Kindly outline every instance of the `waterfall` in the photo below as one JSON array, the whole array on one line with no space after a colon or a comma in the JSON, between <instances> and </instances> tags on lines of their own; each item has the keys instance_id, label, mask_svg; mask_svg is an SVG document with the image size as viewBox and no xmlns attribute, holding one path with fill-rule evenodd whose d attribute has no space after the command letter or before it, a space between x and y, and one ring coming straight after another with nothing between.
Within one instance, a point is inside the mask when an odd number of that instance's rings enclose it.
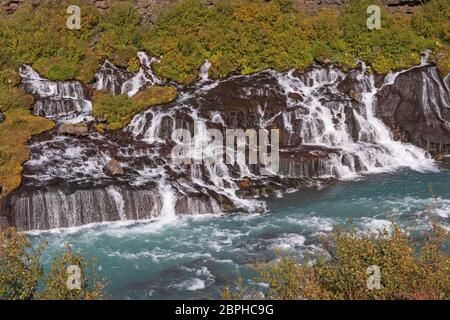
<instances>
[{"instance_id":1,"label":"waterfall","mask_svg":"<svg viewBox=\"0 0 450 320\"><path fill-rule=\"evenodd\" d=\"M211 67L212 64L211 63L209 60L206 60L202 65L200 68L199 74L199 78L201 82L207 81L209 78L209 71Z\"/></svg>"},{"instance_id":2,"label":"waterfall","mask_svg":"<svg viewBox=\"0 0 450 320\"><path fill-rule=\"evenodd\" d=\"M103 64L99 70L94 76L94 81L93 88L96 90L105 90L109 92L114 95L122 93L122 85L127 81L133 77L133 75L125 70L120 69L115 66L107 59Z\"/></svg>"},{"instance_id":3,"label":"waterfall","mask_svg":"<svg viewBox=\"0 0 450 320\"><path fill-rule=\"evenodd\" d=\"M75 81L51 81L41 77L33 70L31 66L23 65L19 68L21 79L21 86L26 92L35 96L35 101L32 112L36 115L44 116L54 120L72 122L78 122L87 119L91 119L92 105L87 89L79 82Z\"/></svg>"},{"instance_id":4,"label":"waterfall","mask_svg":"<svg viewBox=\"0 0 450 320\"><path fill-rule=\"evenodd\" d=\"M369 74L364 66L357 76L356 84L361 90L360 101L355 108L355 103L341 97L338 88L339 81L346 76L342 72L333 68L329 70L317 67L302 79L293 75L293 70L285 74L276 75L280 85L285 90L286 94L299 94L305 98L300 102L292 99L288 101L289 108L294 110L290 115L283 117L286 128L290 133L298 134L304 144L321 146L329 148L338 148L339 154L333 156L328 165L330 168L329 172L341 178L352 178L359 172L373 173L392 170L403 167L410 168L414 170L431 170L435 168L433 160L422 150L410 144L395 141L391 132L382 122L374 116L374 110L375 96L378 90L375 86L373 74ZM294 133L292 122L292 113L295 119L302 122L301 129ZM358 129L358 136L354 137L348 125L353 122L352 117Z\"/></svg>"},{"instance_id":5,"label":"waterfall","mask_svg":"<svg viewBox=\"0 0 450 320\"><path fill-rule=\"evenodd\" d=\"M127 220L124 210L125 205L124 200L120 192L117 191L114 187L115 186L108 186L110 187L106 188L108 194L113 198L117 208L118 214L121 220Z\"/></svg>"},{"instance_id":6,"label":"waterfall","mask_svg":"<svg viewBox=\"0 0 450 320\"><path fill-rule=\"evenodd\" d=\"M133 77L122 84L121 91L122 94L126 93L130 96L135 95L141 88L146 87L157 84L161 84L161 82L153 72L152 69L151 64L160 61L154 57L150 58L145 52L139 52L138 57L141 65L140 69Z\"/></svg>"},{"instance_id":7,"label":"waterfall","mask_svg":"<svg viewBox=\"0 0 450 320\"><path fill-rule=\"evenodd\" d=\"M129 96L133 96L143 88L162 83L154 73L152 69L152 64L159 61L157 58L148 56L145 52L138 52L138 58L140 62L140 68L138 72L134 74L126 70L114 66L110 61L106 60L94 77L94 81L93 88L97 90L105 90L114 95L121 94L128 94Z\"/></svg>"},{"instance_id":8,"label":"waterfall","mask_svg":"<svg viewBox=\"0 0 450 320\"><path fill-rule=\"evenodd\" d=\"M200 69L198 82L194 85L178 87L180 93L176 101L163 106L156 106L137 114L121 132L107 132L103 134L91 130L83 137L60 135L56 130L33 139L30 143L30 160L24 164L23 185L11 195L7 203L7 213L19 229L44 229L75 226L104 221L160 218L164 221L173 221L176 215L230 212L264 212L266 205L261 196L275 195L306 187L326 185L332 179L350 179L365 174L384 172L404 168L422 171L436 169L435 163L425 151L411 144L395 140L394 134L377 115L375 108L379 93L398 83L407 72L417 72L422 82L423 97L420 101L420 111L426 118L426 126L449 126L449 98L445 80L423 60L421 66L387 75L380 87L376 87L374 74L369 72L363 63L358 69L346 73L334 67L315 66L304 72L293 70L282 72L268 70L255 74L212 81L207 74L211 65L207 60ZM244 155L238 154L236 163L228 164L223 161L208 163L201 160L215 156L215 146L211 144L210 128L217 129L225 135L226 129L253 129L269 133L274 127L280 130L280 162L278 175L268 176L261 172L262 164L250 165ZM33 112L64 122L90 117L92 107L87 89L77 81L50 81L41 77L28 65L20 68L23 89L37 97ZM107 90L113 94L125 93L131 96L148 86L162 83L152 72L151 65L158 60L140 52L141 69L135 74L121 69L106 60L97 73L93 88L97 90ZM193 138L192 165L176 164L171 159L172 133L178 129L187 129ZM111 175L104 168L114 159L123 170L123 174Z\"/></svg>"},{"instance_id":9,"label":"waterfall","mask_svg":"<svg viewBox=\"0 0 450 320\"><path fill-rule=\"evenodd\" d=\"M169 221L173 220L176 216L175 205L176 201L176 197L170 184L165 181L165 177L163 176L158 183L158 187L159 193L161 197L162 203L160 217L165 221Z\"/></svg>"}]
</instances>

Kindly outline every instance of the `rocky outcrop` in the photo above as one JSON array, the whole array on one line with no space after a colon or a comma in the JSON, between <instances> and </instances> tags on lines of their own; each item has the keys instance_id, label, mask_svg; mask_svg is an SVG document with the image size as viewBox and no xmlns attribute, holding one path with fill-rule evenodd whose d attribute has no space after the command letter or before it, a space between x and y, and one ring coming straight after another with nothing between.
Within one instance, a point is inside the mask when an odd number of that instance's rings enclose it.
<instances>
[{"instance_id":1,"label":"rocky outcrop","mask_svg":"<svg viewBox=\"0 0 450 320\"><path fill-rule=\"evenodd\" d=\"M58 134L63 134L77 136L87 136L88 132L88 125L85 123L78 123L74 124L68 123L63 123L58 129Z\"/></svg>"},{"instance_id":2,"label":"rocky outcrop","mask_svg":"<svg viewBox=\"0 0 450 320\"><path fill-rule=\"evenodd\" d=\"M450 153L450 91L448 86L444 82L434 66L426 66L414 68L409 71L399 74L394 83L383 87L378 93L376 97L376 115L382 119L384 123L392 129L397 138L403 141L410 142L435 154L446 153Z\"/></svg>"},{"instance_id":3,"label":"rocky outcrop","mask_svg":"<svg viewBox=\"0 0 450 320\"><path fill-rule=\"evenodd\" d=\"M124 175L124 171L120 164L117 160L113 159L112 160L108 162L106 166L103 168L103 172L108 175L111 176L115 176L120 175L118 176Z\"/></svg>"}]
</instances>

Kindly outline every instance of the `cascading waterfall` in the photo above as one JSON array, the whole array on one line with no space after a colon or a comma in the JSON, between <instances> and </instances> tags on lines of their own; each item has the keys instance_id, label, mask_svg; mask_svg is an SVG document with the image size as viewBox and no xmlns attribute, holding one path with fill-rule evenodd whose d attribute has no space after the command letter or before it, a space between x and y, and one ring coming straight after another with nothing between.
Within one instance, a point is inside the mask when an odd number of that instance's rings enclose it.
<instances>
[{"instance_id":1,"label":"cascading waterfall","mask_svg":"<svg viewBox=\"0 0 450 320\"><path fill-rule=\"evenodd\" d=\"M170 184L166 182L165 178L163 177L159 180L158 189L162 199L162 203L160 217L165 221L173 221L176 217L175 213L175 209L176 197Z\"/></svg>"},{"instance_id":2,"label":"cascading waterfall","mask_svg":"<svg viewBox=\"0 0 450 320\"><path fill-rule=\"evenodd\" d=\"M138 52L138 58L140 62L140 70L135 74L123 69L121 69L113 65L110 61L106 60L99 70L94 76L94 81L93 88L97 90L105 90L114 95L119 94L127 94L131 96L135 95L142 88L162 83L154 73L151 66L154 63L159 61L157 58L148 56L145 52Z\"/></svg>"},{"instance_id":3,"label":"cascading waterfall","mask_svg":"<svg viewBox=\"0 0 450 320\"><path fill-rule=\"evenodd\" d=\"M119 216L121 220L127 220L127 218L124 211L125 203L123 198L120 192L117 191L114 187L115 186L110 186L106 188L108 194L113 198L116 205Z\"/></svg>"},{"instance_id":4,"label":"cascading waterfall","mask_svg":"<svg viewBox=\"0 0 450 320\"><path fill-rule=\"evenodd\" d=\"M277 75L279 83L284 89L287 95L294 93L304 97L302 102L290 99L287 103L292 110L290 115L284 115L283 119L290 134L294 133L292 118L303 121L301 128L298 133L304 144L321 146L340 149L340 154L334 155L327 166L329 174L336 175L341 178L351 178L360 172L374 173L406 167L416 170L433 170L435 166L433 160L422 150L410 144L395 141L389 129L378 119L374 115L375 96L378 90L375 86L373 74L368 74L366 66L362 68L357 77L357 83L361 90L360 102L355 109L349 100L332 100L328 96L339 96L338 83L346 76L340 71L332 68L328 70L321 68L314 69L309 76L304 80L294 77L292 70L286 74ZM358 129L358 137L353 137L347 124L351 121L347 118L349 114L346 109L350 110L350 116L355 118Z\"/></svg>"},{"instance_id":5,"label":"cascading waterfall","mask_svg":"<svg viewBox=\"0 0 450 320\"><path fill-rule=\"evenodd\" d=\"M203 82L209 80L209 71L212 65L210 61L208 60L206 60L202 65L200 68L199 73L199 78L201 82Z\"/></svg>"},{"instance_id":6,"label":"cascading waterfall","mask_svg":"<svg viewBox=\"0 0 450 320\"><path fill-rule=\"evenodd\" d=\"M119 69L108 60L106 60L100 68L98 72L94 76L94 82L92 86L95 90L105 90L109 92L114 95L122 93L122 85L133 77L133 74L125 70Z\"/></svg>"},{"instance_id":7,"label":"cascading waterfall","mask_svg":"<svg viewBox=\"0 0 450 320\"><path fill-rule=\"evenodd\" d=\"M58 121L77 122L87 119L91 119L92 105L87 89L79 82L75 81L51 81L41 77L33 70L31 66L26 65L22 65L19 70L20 75L22 79L21 84L25 91L33 94L36 98L33 108L33 114L44 116Z\"/></svg>"},{"instance_id":8,"label":"cascading waterfall","mask_svg":"<svg viewBox=\"0 0 450 320\"><path fill-rule=\"evenodd\" d=\"M150 57L144 52L139 52L138 57L141 64L140 70L130 79L123 83L121 90L122 95L125 93L131 96L135 95L141 88L146 87L157 84L161 84L161 82L153 72L151 67L151 63L158 62L158 59L154 57Z\"/></svg>"},{"instance_id":9,"label":"cascading waterfall","mask_svg":"<svg viewBox=\"0 0 450 320\"><path fill-rule=\"evenodd\" d=\"M375 114L376 95L383 89L394 84L401 72L389 74L380 88L376 88L374 76L363 66L346 74L334 67L314 67L303 73L293 70L287 72L265 71L254 75L234 76L224 80L210 80L208 74L211 63L206 60L200 69L198 84L179 88L179 95L176 101L164 106L155 106L136 115L122 132L101 134L90 129L86 136L62 136L55 131L33 139L30 146L30 159L24 166L24 183L10 198L8 211L19 229L44 229L75 226L102 221L161 218L165 221L171 221L179 214L199 214L237 211L260 212L265 210L265 202L255 198L262 195L277 195L303 186L326 185L329 178L348 179L361 174L382 172L405 167L415 170L436 170L435 164L425 151L407 143L396 141L391 131ZM215 151L209 144L211 140L208 128L216 128L225 134L225 129L254 129L268 132L273 128L281 129L280 172L274 176L260 174L261 165L249 165L244 156L238 154L235 165L223 162L205 163L199 160L213 156ZM86 89L76 81L59 82L43 79L27 65L21 68L22 86L36 97L35 113L42 112L60 122L71 122L82 117L90 121L92 107ZM158 60L140 52L141 69L135 74L118 68L106 60L95 77L94 90L107 90L111 93L134 95L143 88L156 84L164 84L152 73L151 64ZM438 101L443 95L436 83L445 83L434 70L424 72L424 89L428 92L423 111L443 123L448 123L440 111ZM186 129L193 135L192 165L174 164L170 153L172 134L176 129ZM124 171L119 175L111 175L104 169L114 159ZM65 100L80 104L80 108L73 107L70 111L55 105ZM343 89L349 82L351 89Z\"/></svg>"}]
</instances>

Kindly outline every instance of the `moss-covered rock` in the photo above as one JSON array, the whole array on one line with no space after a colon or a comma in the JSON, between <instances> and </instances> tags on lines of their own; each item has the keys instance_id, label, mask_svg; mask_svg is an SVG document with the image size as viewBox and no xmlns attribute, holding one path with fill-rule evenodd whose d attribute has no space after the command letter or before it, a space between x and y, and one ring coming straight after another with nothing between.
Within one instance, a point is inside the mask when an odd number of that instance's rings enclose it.
<instances>
[{"instance_id":1,"label":"moss-covered rock","mask_svg":"<svg viewBox=\"0 0 450 320\"><path fill-rule=\"evenodd\" d=\"M54 122L41 117L31 115L28 110L20 109L14 109L7 112L6 120L0 124L0 184L2 187L1 196L17 188L21 183L22 164L29 158L29 152L27 142L33 135L38 134L53 128Z\"/></svg>"},{"instance_id":2,"label":"moss-covered rock","mask_svg":"<svg viewBox=\"0 0 450 320\"><path fill-rule=\"evenodd\" d=\"M93 101L93 114L96 118L106 122L106 125L99 124L97 128L101 131L105 129L114 130L121 129L127 125L134 115L152 106L169 102L175 99L177 92L176 88L171 86L153 86L142 91L131 97L125 94L114 96L105 91L98 91L94 94Z\"/></svg>"}]
</instances>

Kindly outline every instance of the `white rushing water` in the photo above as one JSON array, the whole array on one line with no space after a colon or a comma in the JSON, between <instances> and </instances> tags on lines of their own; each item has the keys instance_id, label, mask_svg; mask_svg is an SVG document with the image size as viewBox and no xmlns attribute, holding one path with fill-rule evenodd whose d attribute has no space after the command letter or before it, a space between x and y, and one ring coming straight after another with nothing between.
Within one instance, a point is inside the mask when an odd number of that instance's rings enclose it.
<instances>
[{"instance_id":1,"label":"white rushing water","mask_svg":"<svg viewBox=\"0 0 450 320\"><path fill-rule=\"evenodd\" d=\"M28 65L22 65L19 70L20 75L22 80L21 85L28 92L38 97L34 104L33 113L37 115L41 115L62 122L71 122L75 123L85 120L92 120L92 103L87 91L80 82L74 81L51 81L40 76Z\"/></svg>"},{"instance_id":2,"label":"white rushing water","mask_svg":"<svg viewBox=\"0 0 450 320\"><path fill-rule=\"evenodd\" d=\"M223 212L225 207L231 210L250 212L262 212L266 210L265 201L242 196L240 183L247 178L265 184L273 182L256 168L249 165L242 154L238 154L235 165L225 164L223 160L205 164L202 159L214 156L216 151L208 131L211 126L218 126L223 132L228 128L245 129L230 123L227 111L203 110L198 104L221 84L238 90L234 94L243 101L248 98L256 107L250 112L258 129L267 131L275 125L287 134L290 156L282 159L280 180L329 178L352 179L363 174L386 172L404 168L420 171L435 171L437 166L424 150L407 143L394 140L393 133L375 114L376 95L381 89L393 84L402 71L387 76L380 89L375 86L374 75L363 65L355 73L354 85L357 92L352 96L342 93L339 86L347 75L335 67L315 67L301 75L293 70L286 72L267 71L254 75L234 76L224 80L210 80L208 75L211 63L207 61L200 67L198 84L182 89L177 100L168 106L151 108L136 115L124 131L130 133L134 140L127 146L96 132L91 132L83 139L56 135L49 141L36 141L31 147L31 159L26 163L25 184L43 186L61 178L69 184L80 183L97 188L90 193L89 189L73 192L60 189L41 191L17 201L24 214L18 218L29 228L72 226L99 221L141 219L160 217L165 221L171 221L180 213L206 214ZM37 98L35 110L54 111L53 118L59 122L73 121L91 116L92 106L85 88L77 81L56 82L43 79L30 66L23 66L21 70L22 82L26 91L34 94ZM162 83L152 72L151 65L157 60L140 51L141 69L135 74L128 73L106 61L96 75L95 90L108 90L112 94L126 93L131 96L147 86ZM440 111L440 104L449 105L449 97L443 92L435 69L430 68L422 72L424 77L423 90L429 94L423 101L423 112L430 121L439 121L448 125ZM174 131L181 128L188 128L193 135L192 166L177 165L161 154ZM108 150L116 150L115 157L119 157L121 167L133 173L112 178L105 173L104 168L113 157ZM83 107L66 112L53 106L62 101L81 103ZM279 97L284 100L285 107L274 110L266 101ZM298 149L306 148L298 161L293 154ZM34 221L32 210L47 218ZM295 187L290 187L282 192L292 191ZM215 92L214 99L222 99ZM248 117L243 111L239 116Z\"/></svg>"},{"instance_id":3,"label":"white rushing water","mask_svg":"<svg viewBox=\"0 0 450 320\"><path fill-rule=\"evenodd\" d=\"M329 93L338 95L338 80L344 78L345 74L336 69L314 69L305 81L294 76L292 71L285 74L277 74L278 81L287 94L293 93L301 95L305 99L301 102L289 99L289 107L295 110L283 115L284 122L287 130L294 134L293 119L303 120L303 125L298 133L304 144L321 146L342 149L341 155L333 158L329 164L329 174L336 174L341 178L353 178L358 172L355 166L356 162L362 167L361 172L374 173L392 170L404 167L419 171L436 170L434 162L423 150L410 144L394 140L392 132L383 122L374 116L375 96L379 89L375 88L374 75L367 72L367 68L363 65L363 70L357 75L358 84L361 89L361 101L356 108L349 105L349 101L329 101ZM351 121L346 119L349 115L355 118L359 135L356 139L351 134L348 125ZM344 109L351 107L350 113ZM329 91L324 95L324 89Z\"/></svg>"},{"instance_id":4,"label":"white rushing water","mask_svg":"<svg viewBox=\"0 0 450 320\"><path fill-rule=\"evenodd\" d=\"M121 94L127 94L132 97L143 88L158 84L162 84L161 80L155 75L152 69L152 64L160 61L155 57L150 57L144 52L139 52L138 57L140 64L140 68L137 73L134 74L124 69L121 69L113 65L110 61L106 60L94 77L95 81L93 87L97 90L108 90L112 95Z\"/></svg>"},{"instance_id":5,"label":"white rushing water","mask_svg":"<svg viewBox=\"0 0 450 320\"><path fill-rule=\"evenodd\" d=\"M139 52L138 57L141 65L140 69L133 77L122 84L121 93L123 94L125 93L131 96L135 95L141 88L157 84L161 84L161 82L153 72L151 67L152 63L160 61L157 58L153 57L150 58L145 52Z\"/></svg>"}]
</instances>

